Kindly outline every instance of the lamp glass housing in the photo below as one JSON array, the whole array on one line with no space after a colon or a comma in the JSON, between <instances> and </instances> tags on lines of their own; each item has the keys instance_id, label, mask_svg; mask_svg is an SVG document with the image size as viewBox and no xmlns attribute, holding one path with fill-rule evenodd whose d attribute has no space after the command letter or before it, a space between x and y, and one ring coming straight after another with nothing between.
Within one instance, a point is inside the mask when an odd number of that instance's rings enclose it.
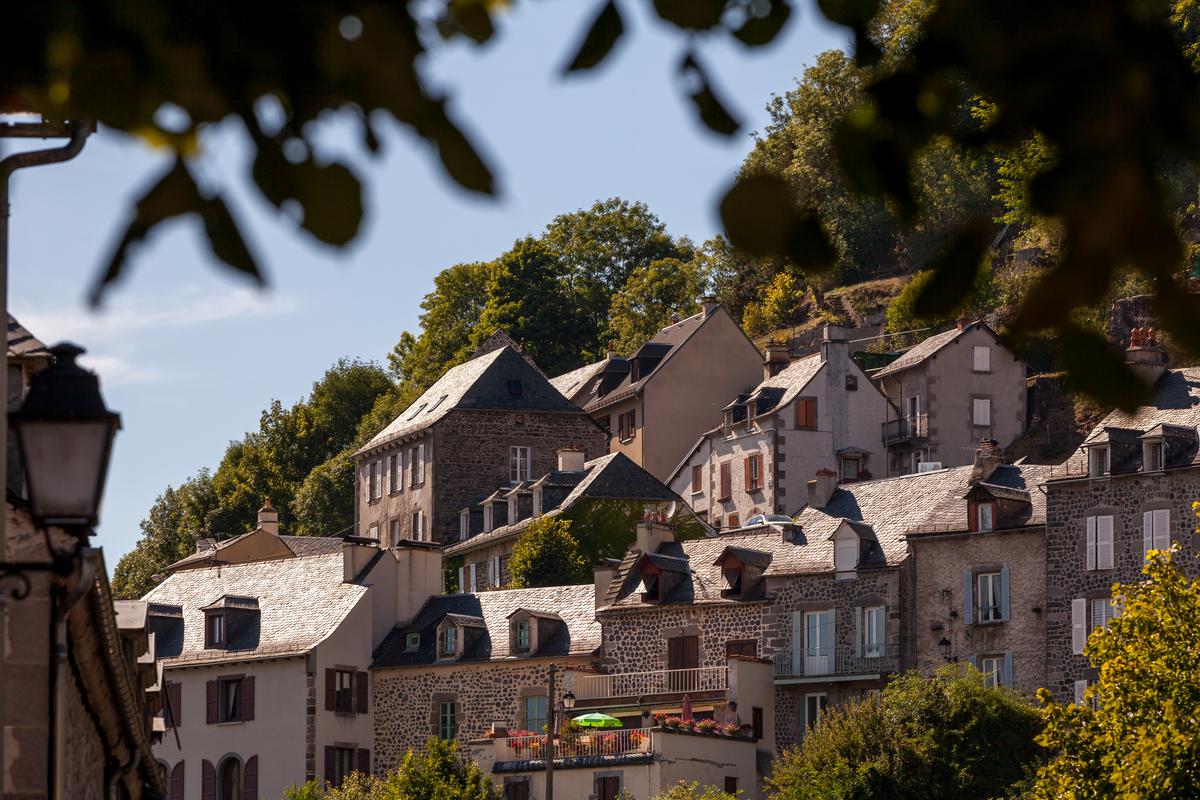
<instances>
[{"instance_id":1,"label":"lamp glass housing","mask_svg":"<svg viewBox=\"0 0 1200 800\"><path fill-rule=\"evenodd\" d=\"M570 690L563 695L562 700L564 708L570 710L574 708L576 703L576 697Z\"/></svg>"}]
</instances>

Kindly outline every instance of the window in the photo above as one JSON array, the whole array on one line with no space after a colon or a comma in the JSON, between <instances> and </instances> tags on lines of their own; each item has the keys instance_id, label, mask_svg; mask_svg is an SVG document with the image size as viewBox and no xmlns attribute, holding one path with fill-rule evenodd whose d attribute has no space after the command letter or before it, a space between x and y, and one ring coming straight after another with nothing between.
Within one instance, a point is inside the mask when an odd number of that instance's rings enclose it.
<instances>
[{"instance_id":1,"label":"window","mask_svg":"<svg viewBox=\"0 0 1200 800\"><path fill-rule=\"evenodd\" d=\"M399 541L401 537L401 521L398 519L389 520L389 530L387 546L395 546Z\"/></svg>"},{"instance_id":2,"label":"window","mask_svg":"<svg viewBox=\"0 0 1200 800\"><path fill-rule=\"evenodd\" d=\"M724 781L724 791L729 794L737 796L739 792L738 787L738 778L735 776L725 776Z\"/></svg>"},{"instance_id":3,"label":"window","mask_svg":"<svg viewBox=\"0 0 1200 800\"><path fill-rule=\"evenodd\" d=\"M370 488L370 500L378 500L382 495L382 461L375 460L371 463L370 468L371 481Z\"/></svg>"},{"instance_id":4,"label":"window","mask_svg":"<svg viewBox=\"0 0 1200 800\"><path fill-rule=\"evenodd\" d=\"M847 573L851 574L856 570L859 558L860 543L858 537L851 533L838 538L835 543L835 571L841 576Z\"/></svg>"},{"instance_id":5,"label":"window","mask_svg":"<svg viewBox=\"0 0 1200 800\"><path fill-rule=\"evenodd\" d=\"M1100 477L1109 472L1109 451L1107 447L1092 446L1088 450L1088 463L1089 477Z\"/></svg>"},{"instance_id":6,"label":"window","mask_svg":"<svg viewBox=\"0 0 1200 800\"><path fill-rule=\"evenodd\" d=\"M1085 679L1074 681L1074 704L1081 706L1085 703L1085 695L1088 685L1088 681Z\"/></svg>"},{"instance_id":7,"label":"window","mask_svg":"<svg viewBox=\"0 0 1200 800\"><path fill-rule=\"evenodd\" d=\"M763 475L761 454L753 454L746 457L744 466L745 468L745 484L747 492L756 492L762 490L762 481Z\"/></svg>"},{"instance_id":8,"label":"window","mask_svg":"<svg viewBox=\"0 0 1200 800\"><path fill-rule=\"evenodd\" d=\"M1145 442L1143 450L1144 471L1159 471L1163 469L1163 444L1160 442Z\"/></svg>"},{"instance_id":9,"label":"window","mask_svg":"<svg viewBox=\"0 0 1200 800\"><path fill-rule=\"evenodd\" d=\"M456 737L457 729L457 723L455 709L456 704L452 701L443 701L438 703L438 737L444 740L452 740Z\"/></svg>"},{"instance_id":10,"label":"window","mask_svg":"<svg viewBox=\"0 0 1200 800\"><path fill-rule=\"evenodd\" d=\"M827 706L827 694L823 693L816 694L807 694L805 697L805 730L811 729L818 723L820 718Z\"/></svg>"},{"instance_id":11,"label":"window","mask_svg":"<svg viewBox=\"0 0 1200 800\"><path fill-rule=\"evenodd\" d=\"M847 374L845 377L845 387L846 391L856 391L858 387L857 375Z\"/></svg>"},{"instance_id":12,"label":"window","mask_svg":"<svg viewBox=\"0 0 1200 800\"><path fill-rule=\"evenodd\" d=\"M986 656L980 659L980 670L984 679L985 686L990 687L998 687L1003 685L1003 665L1004 661L1003 657L997 656Z\"/></svg>"},{"instance_id":13,"label":"window","mask_svg":"<svg viewBox=\"0 0 1200 800\"><path fill-rule=\"evenodd\" d=\"M975 346L973 349L973 371L978 372L990 372L990 347L986 346Z\"/></svg>"},{"instance_id":14,"label":"window","mask_svg":"<svg viewBox=\"0 0 1200 800\"><path fill-rule=\"evenodd\" d=\"M629 410L618 415L618 438L623 442L630 441L635 438L636 432L636 410Z\"/></svg>"},{"instance_id":15,"label":"window","mask_svg":"<svg viewBox=\"0 0 1200 800\"><path fill-rule=\"evenodd\" d=\"M721 463L719 470L720 482L720 493L719 500L727 500L731 498L732 491L731 486L731 468L729 462Z\"/></svg>"},{"instance_id":16,"label":"window","mask_svg":"<svg viewBox=\"0 0 1200 800\"><path fill-rule=\"evenodd\" d=\"M1104 570L1113 569L1114 561L1113 516L1108 515L1088 516L1086 522L1086 570Z\"/></svg>"},{"instance_id":17,"label":"window","mask_svg":"<svg viewBox=\"0 0 1200 800\"><path fill-rule=\"evenodd\" d=\"M1171 547L1170 528L1170 512L1167 508L1143 512L1143 557L1148 557L1150 550L1167 550Z\"/></svg>"},{"instance_id":18,"label":"window","mask_svg":"<svg viewBox=\"0 0 1200 800\"><path fill-rule=\"evenodd\" d=\"M221 764L219 774L219 800L241 800L243 787L242 766L238 758L228 757Z\"/></svg>"},{"instance_id":19,"label":"window","mask_svg":"<svg viewBox=\"0 0 1200 800\"><path fill-rule=\"evenodd\" d=\"M411 420L415 419L426 407L429 403L422 403L417 406L415 410L408 419Z\"/></svg>"},{"instance_id":20,"label":"window","mask_svg":"<svg viewBox=\"0 0 1200 800\"><path fill-rule=\"evenodd\" d=\"M973 425L983 427L987 427L991 425L991 405L990 398L972 398L973 416Z\"/></svg>"},{"instance_id":21,"label":"window","mask_svg":"<svg viewBox=\"0 0 1200 800\"><path fill-rule=\"evenodd\" d=\"M426 519L424 513L419 510L411 513L410 529L411 539L415 541L423 541L426 537Z\"/></svg>"},{"instance_id":22,"label":"window","mask_svg":"<svg viewBox=\"0 0 1200 800\"><path fill-rule=\"evenodd\" d=\"M504 800L530 800L530 784L529 779L525 777L519 778L506 778L504 785Z\"/></svg>"},{"instance_id":23,"label":"window","mask_svg":"<svg viewBox=\"0 0 1200 800\"><path fill-rule=\"evenodd\" d=\"M379 540L379 526L377 523L373 523L368 527L367 537L372 539Z\"/></svg>"},{"instance_id":24,"label":"window","mask_svg":"<svg viewBox=\"0 0 1200 800\"><path fill-rule=\"evenodd\" d=\"M691 478L691 490L693 494L698 494L702 492L703 482L703 465L695 465L692 467Z\"/></svg>"},{"instance_id":25,"label":"window","mask_svg":"<svg viewBox=\"0 0 1200 800\"><path fill-rule=\"evenodd\" d=\"M454 625L448 625L442 630L440 651L442 656L454 656L457 652L457 627Z\"/></svg>"},{"instance_id":26,"label":"window","mask_svg":"<svg viewBox=\"0 0 1200 800\"><path fill-rule=\"evenodd\" d=\"M523 383L519 380L509 380L507 383L509 395L513 397L523 397Z\"/></svg>"},{"instance_id":27,"label":"window","mask_svg":"<svg viewBox=\"0 0 1200 800\"><path fill-rule=\"evenodd\" d=\"M546 695L535 695L523 698L525 729L537 733L544 733L548 720L548 704Z\"/></svg>"},{"instance_id":28,"label":"window","mask_svg":"<svg viewBox=\"0 0 1200 800\"><path fill-rule=\"evenodd\" d=\"M727 524L729 528L738 528L740 525L740 515L736 513L728 514L727 520Z\"/></svg>"},{"instance_id":29,"label":"window","mask_svg":"<svg viewBox=\"0 0 1200 800\"><path fill-rule=\"evenodd\" d=\"M722 592L723 595L737 597L741 596L743 591L743 575L744 571L741 566L728 566L722 569L723 576L726 581L726 587Z\"/></svg>"},{"instance_id":30,"label":"window","mask_svg":"<svg viewBox=\"0 0 1200 800\"><path fill-rule=\"evenodd\" d=\"M659 592L660 588L659 575L656 573L644 573L642 577L643 588L642 599L647 602L655 602L659 600L660 596Z\"/></svg>"},{"instance_id":31,"label":"window","mask_svg":"<svg viewBox=\"0 0 1200 800\"><path fill-rule=\"evenodd\" d=\"M354 672L349 670L334 669L335 680L334 711L339 712L353 713L354 709Z\"/></svg>"},{"instance_id":32,"label":"window","mask_svg":"<svg viewBox=\"0 0 1200 800\"><path fill-rule=\"evenodd\" d=\"M515 622L514 633L514 645L516 650L520 652L527 652L530 648L530 623L528 619L522 619Z\"/></svg>"},{"instance_id":33,"label":"window","mask_svg":"<svg viewBox=\"0 0 1200 800\"><path fill-rule=\"evenodd\" d=\"M994 530L995 522L994 518L995 514L995 504L992 502L980 502L975 504L974 509L974 525L971 529L977 531L990 531Z\"/></svg>"},{"instance_id":34,"label":"window","mask_svg":"<svg viewBox=\"0 0 1200 800\"><path fill-rule=\"evenodd\" d=\"M877 658L882 656L885 631L885 606L870 606L862 609L861 642L861 653L864 658Z\"/></svg>"},{"instance_id":35,"label":"window","mask_svg":"<svg viewBox=\"0 0 1200 800\"><path fill-rule=\"evenodd\" d=\"M621 794L621 777L618 775L600 775L598 774L594 776L594 794L595 800L618 800Z\"/></svg>"},{"instance_id":36,"label":"window","mask_svg":"<svg viewBox=\"0 0 1200 800\"><path fill-rule=\"evenodd\" d=\"M798 398L795 402L795 427L799 430L817 430L817 400L814 398Z\"/></svg>"},{"instance_id":37,"label":"window","mask_svg":"<svg viewBox=\"0 0 1200 800\"><path fill-rule=\"evenodd\" d=\"M1095 598L1090 601L1091 630L1098 628L1106 628L1110 620L1117 616L1115 607L1109 598Z\"/></svg>"},{"instance_id":38,"label":"window","mask_svg":"<svg viewBox=\"0 0 1200 800\"><path fill-rule=\"evenodd\" d=\"M333 768L332 783L336 786L341 786L345 780L354 770L354 763L355 749L344 747L333 747Z\"/></svg>"},{"instance_id":39,"label":"window","mask_svg":"<svg viewBox=\"0 0 1200 800\"><path fill-rule=\"evenodd\" d=\"M764 736L764 713L762 707L752 707L752 735L757 739L762 739Z\"/></svg>"},{"instance_id":40,"label":"window","mask_svg":"<svg viewBox=\"0 0 1200 800\"><path fill-rule=\"evenodd\" d=\"M441 405L441 403L447 399L448 395L442 395L433 404L429 409L427 413L431 414L437 408Z\"/></svg>"},{"instance_id":41,"label":"window","mask_svg":"<svg viewBox=\"0 0 1200 800\"><path fill-rule=\"evenodd\" d=\"M987 572L977 574L978 622L995 622L1002 621L1001 572Z\"/></svg>"},{"instance_id":42,"label":"window","mask_svg":"<svg viewBox=\"0 0 1200 800\"><path fill-rule=\"evenodd\" d=\"M218 722L224 722L243 721L244 703L243 704L244 688L243 678L237 678L222 678L218 680L218 691L219 707Z\"/></svg>"},{"instance_id":43,"label":"window","mask_svg":"<svg viewBox=\"0 0 1200 800\"><path fill-rule=\"evenodd\" d=\"M394 454L388 457L389 493L395 493L400 491L402 483L402 466L400 454Z\"/></svg>"},{"instance_id":44,"label":"window","mask_svg":"<svg viewBox=\"0 0 1200 800\"><path fill-rule=\"evenodd\" d=\"M743 656L753 658L757 658L757 640L751 639L745 640L731 640L726 642L726 656Z\"/></svg>"},{"instance_id":45,"label":"window","mask_svg":"<svg viewBox=\"0 0 1200 800\"><path fill-rule=\"evenodd\" d=\"M530 463L531 457L530 447L526 446L512 446L510 449L510 474L509 479L511 484L516 484L530 479L530 475L531 467Z\"/></svg>"},{"instance_id":46,"label":"window","mask_svg":"<svg viewBox=\"0 0 1200 800\"><path fill-rule=\"evenodd\" d=\"M861 471L861 459L857 456L843 456L841 459L841 482L852 482L857 480Z\"/></svg>"},{"instance_id":47,"label":"window","mask_svg":"<svg viewBox=\"0 0 1200 800\"><path fill-rule=\"evenodd\" d=\"M206 620L206 649L221 649L225 647L226 638L225 633L225 616L221 613L208 613Z\"/></svg>"},{"instance_id":48,"label":"window","mask_svg":"<svg viewBox=\"0 0 1200 800\"><path fill-rule=\"evenodd\" d=\"M421 486L425 481L425 469L424 444L420 444L410 449L410 469L411 487Z\"/></svg>"},{"instance_id":49,"label":"window","mask_svg":"<svg viewBox=\"0 0 1200 800\"><path fill-rule=\"evenodd\" d=\"M406 635L405 645L405 649L409 651L414 651L419 649L420 645L420 633L410 633Z\"/></svg>"},{"instance_id":50,"label":"window","mask_svg":"<svg viewBox=\"0 0 1200 800\"><path fill-rule=\"evenodd\" d=\"M833 672L834 665L833 650L835 638L835 618L833 608L821 611L803 612L803 675L808 676L828 675Z\"/></svg>"}]
</instances>

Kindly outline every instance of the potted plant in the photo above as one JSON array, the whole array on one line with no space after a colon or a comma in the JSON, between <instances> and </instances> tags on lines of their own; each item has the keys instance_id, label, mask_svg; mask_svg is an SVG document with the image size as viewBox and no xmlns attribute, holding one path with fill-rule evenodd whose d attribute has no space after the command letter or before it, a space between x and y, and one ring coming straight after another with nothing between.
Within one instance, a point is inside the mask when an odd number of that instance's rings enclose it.
<instances>
[{"instance_id":1,"label":"potted plant","mask_svg":"<svg viewBox=\"0 0 1200 800\"><path fill-rule=\"evenodd\" d=\"M703 719L695 722L695 730L702 733L711 734L716 732L720 724L714 719Z\"/></svg>"}]
</instances>

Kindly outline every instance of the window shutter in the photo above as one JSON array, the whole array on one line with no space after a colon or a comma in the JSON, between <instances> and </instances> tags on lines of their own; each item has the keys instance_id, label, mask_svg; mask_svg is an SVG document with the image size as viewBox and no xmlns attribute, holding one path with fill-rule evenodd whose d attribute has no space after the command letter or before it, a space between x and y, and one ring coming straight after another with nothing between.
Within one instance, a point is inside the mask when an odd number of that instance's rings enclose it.
<instances>
[{"instance_id":1,"label":"window shutter","mask_svg":"<svg viewBox=\"0 0 1200 800\"><path fill-rule=\"evenodd\" d=\"M978 514L978 504L972 501L968 503L968 527L969 531L979 531Z\"/></svg>"},{"instance_id":2,"label":"window shutter","mask_svg":"<svg viewBox=\"0 0 1200 800\"><path fill-rule=\"evenodd\" d=\"M206 720L207 724L217 724L218 720L218 684L216 680L211 680L206 682Z\"/></svg>"},{"instance_id":3,"label":"window shutter","mask_svg":"<svg viewBox=\"0 0 1200 800\"><path fill-rule=\"evenodd\" d=\"M360 714L364 714L368 712L369 700L369 677L367 671L358 671L355 676L356 704L356 711Z\"/></svg>"},{"instance_id":4,"label":"window shutter","mask_svg":"<svg viewBox=\"0 0 1200 800\"><path fill-rule=\"evenodd\" d=\"M1096 525L1096 569L1112 569L1114 564L1113 518L1110 514L1098 518Z\"/></svg>"},{"instance_id":5,"label":"window shutter","mask_svg":"<svg viewBox=\"0 0 1200 800\"><path fill-rule=\"evenodd\" d=\"M357 749L357 770L365 775L370 775L370 749L362 748Z\"/></svg>"},{"instance_id":6,"label":"window shutter","mask_svg":"<svg viewBox=\"0 0 1200 800\"><path fill-rule=\"evenodd\" d=\"M1085 700L1085 693L1089 682L1085 679L1074 681L1074 703L1081 706Z\"/></svg>"},{"instance_id":7,"label":"window shutter","mask_svg":"<svg viewBox=\"0 0 1200 800\"><path fill-rule=\"evenodd\" d=\"M1082 598L1072 600L1071 606L1072 624L1072 654L1082 654L1085 647L1088 635L1087 624L1087 600Z\"/></svg>"},{"instance_id":8,"label":"window shutter","mask_svg":"<svg viewBox=\"0 0 1200 800\"><path fill-rule=\"evenodd\" d=\"M1171 543L1170 538L1170 511L1166 509L1160 509L1153 512L1153 543L1155 549L1165 550L1170 548Z\"/></svg>"},{"instance_id":9,"label":"window shutter","mask_svg":"<svg viewBox=\"0 0 1200 800\"><path fill-rule=\"evenodd\" d=\"M245 763L243 777L243 800L258 800L258 763L257 756L252 756Z\"/></svg>"},{"instance_id":10,"label":"window shutter","mask_svg":"<svg viewBox=\"0 0 1200 800\"><path fill-rule=\"evenodd\" d=\"M207 760L202 760L202 781L201 796L202 800L215 800L215 789L216 777L214 764Z\"/></svg>"},{"instance_id":11,"label":"window shutter","mask_svg":"<svg viewBox=\"0 0 1200 800\"><path fill-rule=\"evenodd\" d=\"M977 659L976 655L970 655L966 657L966 661L973 667L978 668Z\"/></svg>"},{"instance_id":12,"label":"window shutter","mask_svg":"<svg viewBox=\"0 0 1200 800\"><path fill-rule=\"evenodd\" d=\"M334 747L330 746L325 746L324 751L324 773L325 781L330 784L334 784L336 779L336 752Z\"/></svg>"},{"instance_id":13,"label":"window shutter","mask_svg":"<svg viewBox=\"0 0 1200 800\"><path fill-rule=\"evenodd\" d=\"M764 486L764 459L761 454L757 462L757 466L756 485L760 488Z\"/></svg>"},{"instance_id":14,"label":"window shutter","mask_svg":"<svg viewBox=\"0 0 1200 800\"><path fill-rule=\"evenodd\" d=\"M792 615L792 675L798 676L803 674L802 668L803 662L804 643L803 636L803 612L798 611L794 611Z\"/></svg>"},{"instance_id":15,"label":"window shutter","mask_svg":"<svg viewBox=\"0 0 1200 800\"><path fill-rule=\"evenodd\" d=\"M834 653L834 643L837 641L836 636L836 609L831 609L822 614L828 621L827 625L828 631L828 638L823 638L822 642L821 653L822 656L832 657Z\"/></svg>"},{"instance_id":16,"label":"window shutter","mask_svg":"<svg viewBox=\"0 0 1200 800\"><path fill-rule=\"evenodd\" d=\"M963 575L963 606L964 624L973 624L973 619L974 602L973 599L973 573L969 570L964 570Z\"/></svg>"},{"instance_id":17,"label":"window shutter","mask_svg":"<svg viewBox=\"0 0 1200 800\"><path fill-rule=\"evenodd\" d=\"M425 452L424 443L418 445L418 465L419 475L418 477L419 483L425 483Z\"/></svg>"},{"instance_id":18,"label":"window shutter","mask_svg":"<svg viewBox=\"0 0 1200 800\"><path fill-rule=\"evenodd\" d=\"M477 582L477 565L473 563L469 565L469 583L470 591L473 592L476 590Z\"/></svg>"},{"instance_id":19,"label":"window shutter","mask_svg":"<svg viewBox=\"0 0 1200 800\"><path fill-rule=\"evenodd\" d=\"M881 655L886 645L885 634L886 636L886 626L887 610L886 606L881 606L875 617L876 635L875 642L879 648Z\"/></svg>"},{"instance_id":20,"label":"window shutter","mask_svg":"<svg viewBox=\"0 0 1200 800\"><path fill-rule=\"evenodd\" d=\"M1006 621L1010 620L1010 572L1008 567L1002 567L1000 575L999 599L1001 620Z\"/></svg>"},{"instance_id":21,"label":"window shutter","mask_svg":"<svg viewBox=\"0 0 1200 800\"><path fill-rule=\"evenodd\" d=\"M1086 570L1096 570L1096 538L1097 518L1093 516L1088 516L1086 522Z\"/></svg>"},{"instance_id":22,"label":"window shutter","mask_svg":"<svg viewBox=\"0 0 1200 800\"><path fill-rule=\"evenodd\" d=\"M457 570L458 588L458 593L466 593L465 584L464 567L459 566Z\"/></svg>"},{"instance_id":23,"label":"window shutter","mask_svg":"<svg viewBox=\"0 0 1200 800\"><path fill-rule=\"evenodd\" d=\"M727 462L720 465L720 481L721 499L725 499L731 497L731 469L729 463Z\"/></svg>"},{"instance_id":24,"label":"window shutter","mask_svg":"<svg viewBox=\"0 0 1200 800\"><path fill-rule=\"evenodd\" d=\"M1011 651L1004 652L1001 681L1004 686L1012 688L1013 684L1013 655Z\"/></svg>"},{"instance_id":25,"label":"window shutter","mask_svg":"<svg viewBox=\"0 0 1200 800\"><path fill-rule=\"evenodd\" d=\"M330 711L335 710L336 704L336 675L335 670L326 668L325 673L325 710Z\"/></svg>"},{"instance_id":26,"label":"window shutter","mask_svg":"<svg viewBox=\"0 0 1200 800\"><path fill-rule=\"evenodd\" d=\"M860 606L855 606L855 654L856 658L861 658L863 649L863 641L865 637L865 633L863 625L863 608Z\"/></svg>"},{"instance_id":27,"label":"window shutter","mask_svg":"<svg viewBox=\"0 0 1200 800\"><path fill-rule=\"evenodd\" d=\"M177 682L169 682L167 685L167 700L169 707L167 713L167 727L179 727L182 723L181 692L182 685Z\"/></svg>"},{"instance_id":28,"label":"window shutter","mask_svg":"<svg viewBox=\"0 0 1200 800\"><path fill-rule=\"evenodd\" d=\"M170 776L170 788L169 796L170 800L184 800L185 784L185 762L181 760L172 770Z\"/></svg>"},{"instance_id":29,"label":"window shutter","mask_svg":"<svg viewBox=\"0 0 1200 800\"><path fill-rule=\"evenodd\" d=\"M243 690L242 719L248 721L255 719L255 680L254 676L248 676L243 679Z\"/></svg>"},{"instance_id":30,"label":"window shutter","mask_svg":"<svg viewBox=\"0 0 1200 800\"><path fill-rule=\"evenodd\" d=\"M1150 550L1154 549L1154 511L1145 511L1143 514L1143 556L1147 557Z\"/></svg>"}]
</instances>

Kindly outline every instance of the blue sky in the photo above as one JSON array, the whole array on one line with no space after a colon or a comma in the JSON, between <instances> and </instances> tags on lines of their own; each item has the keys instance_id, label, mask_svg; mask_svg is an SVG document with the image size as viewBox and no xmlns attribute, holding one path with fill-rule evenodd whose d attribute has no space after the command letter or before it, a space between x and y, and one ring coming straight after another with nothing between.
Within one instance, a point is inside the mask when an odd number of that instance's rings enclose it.
<instances>
[{"instance_id":1,"label":"blue sky","mask_svg":"<svg viewBox=\"0 0 1200 800\"><path fill-rule=\"evenodd\" d=\"M18 319L48 343L68 338L86 347L110 406L123 414L97 542L104 547L110 569L137 541L140 521L158 493L204 466L216 467L228 441L257 426L259 412L275 397L292 404L340 356L382 360L404 330L416 330L419 303L438 271L457 262L491 259L524 234L538 231L555 216L612 196L645 202L673 233L702 241L719 231L715 204L750 146L749 132L764 127L769 96L786 91L820 50L843 46L846 36L805 3L774 46L758 51L706 41L700 49L723 97L744 121L745 133L724 141L700 128L675 76L683 37L645 14L643 2L624 2L627 35L603 70L563 81L557 73L597 4L526 2L503 23L499 40L482 49L464 44L438 52L426 72L454 94L453 110L489 156L503 187L498 201L473 197L448 183L426 146L398 127L386 132L384 157L358 163L368 185L369 215L357 241L344 252L322 246L301 234L246 188L247 154L236 129L222 126L204 140L203 178L228 190L272 285L263 293L215 267L190 222L163 228L137 253L132 268L97 314L86 309L85 293L142 183L166 166L166 155L102 130L72 163L20 173L14 181L9 306ZM321 133L330 152L350 149L349 127L334 118Z\"/></svg>"}]
</instances>

